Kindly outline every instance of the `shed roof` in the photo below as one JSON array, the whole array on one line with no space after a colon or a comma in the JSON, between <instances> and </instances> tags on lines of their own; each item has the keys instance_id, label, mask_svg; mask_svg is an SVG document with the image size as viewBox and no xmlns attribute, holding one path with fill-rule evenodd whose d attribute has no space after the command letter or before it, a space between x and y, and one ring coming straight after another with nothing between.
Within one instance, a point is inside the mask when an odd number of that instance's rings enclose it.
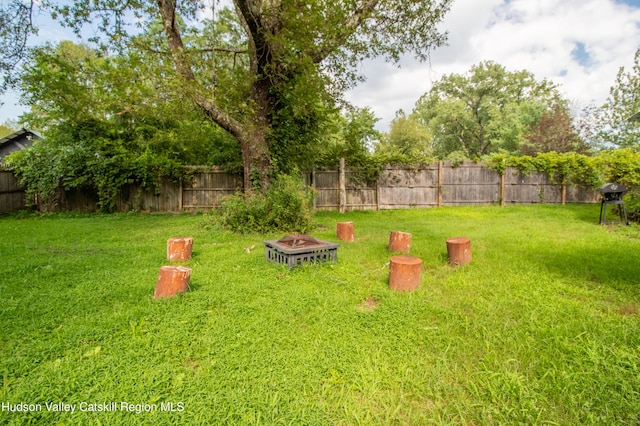
<instances>
[{"instance_id":1,"label":"shed roof","mask_svg":"<svg viewBox=\"0 0 640 426\"><path fill-rule=\"evenodd\" d=\"M0 147L9 144L14 141L24 139L29 139L27 140L36 139L41 139L41 137L38 133L23 128L19 130L0 139Z\"/></svg>"}]
</instances>

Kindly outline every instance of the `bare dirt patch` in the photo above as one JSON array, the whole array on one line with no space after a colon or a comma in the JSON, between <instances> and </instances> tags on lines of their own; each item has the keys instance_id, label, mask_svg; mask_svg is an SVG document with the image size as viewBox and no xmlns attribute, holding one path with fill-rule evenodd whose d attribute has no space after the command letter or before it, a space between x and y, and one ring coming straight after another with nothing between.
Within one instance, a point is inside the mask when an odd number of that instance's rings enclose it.
<instances>
[{"instance_id":1,"label":"bare dirt patch","mask_svg":"<svg viewBox=\"0 0 640 426\"><path fill-rule=\"evenodd\" d=\"M620 315L627 316L637 315L638 313L638 307L636 304L632 303L629 303L622 305L619 310Z\"/></svg>"},{"instance_id":2,"label":"bare dirt patch","mask_svg":"<svg viewBox=\"0 0 640 426\"><path fill-rule=\"evenodd\" d=\"M363 302L358 305L357 309L360 311L364 311L366 312L375 310L379 305L379 303L374 297L370 295Z\"/></svg>"}]
</instances>

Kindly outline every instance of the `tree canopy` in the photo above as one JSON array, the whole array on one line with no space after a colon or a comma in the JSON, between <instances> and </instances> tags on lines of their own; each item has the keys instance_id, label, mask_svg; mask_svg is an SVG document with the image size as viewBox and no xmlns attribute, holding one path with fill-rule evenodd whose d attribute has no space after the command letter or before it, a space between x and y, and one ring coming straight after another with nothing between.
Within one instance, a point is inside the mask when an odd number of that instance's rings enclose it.
<instances>
[{"instance_id":1,"label":"tree canopy","mask_svg":"<svg viewBox=\"0 0 640 426\"><path fill-rule=\"evenodd\" d=\"M430 129L433 136L433 151L440 158L446 158L451 155L458 156L462 155L468 158L480 157L501 150L509 152L518 152L525 141L525 135L530 126L538 121L542 113L556 103L560 97L555 85L546 80L536 81L532 73L525 71L509 72L501 65L490 61L486 61L472 67L466 75L455 74L447 75L435 83L431 89L419 99L414 110L414 114L418 121Z\"/></svg>"},{"instance_id":2,"label":"tree canopy","mask_svg":"<svg viewBox=\"0 0 640 426\"><path fill-rule=\"evenodd\" d=\"M640 148L640 122L628 119L640 111L640 48L635 52L633 65L630 70L622 66L618 72L614 83L609 90L609 95L602 106L591 106L585 109L580 120L580 129L583 136L588 140L590 144L601 149L614 148Z\"/></svg>"},{"instance_id":3,"label":"tree canopy","mask_svg":"<svg viewBox=\"0 0 640 426\"><path fill-rule=\"evenodd\" d=\"M415 160L428 158L432 153L432 135L428 128L422 124L412 115L407 116L402 110L396 113L396 117L391 122L390 129L378 143L375 147L375 153L383 155L401 155L408 159L415 159Z\"/></svg>"},{"instance_id":4,"label":"tree canopy","mask_svg":"<svg viewBox=\"0 0 640 426\"><path fill-rule=\"evenodd\" d=\"M233 0L236 20L227 15L223 21L218 14L213 21L202 18L208 2L193 0L162 0L152 3L81 0L65 4L45 0L39 4L51 11L55 17L78 31L85 23L94 22L109 41L108 47L129 46L134 42L138 49L156 57L154 63L171 63L171 68L162 66L164 82L159 90L166 91L174 99L188 100L208 118L235 138L242 153L245 188L252 188L252 182L267 185L270 175L286 161L286 153L318 143L318 129L324 125L325 114L344 90L358 82L357 65L362 59L381 56L396 63L404 53L412 52L420 59L426 59L431 49L444 43L445 37L437 28L453 0L433 0L417 2L409 0L340 0L332 2L317 0ZM128 34L126 26L135 19L149 37L141 38Z\"/></svg>"}]
</instances>

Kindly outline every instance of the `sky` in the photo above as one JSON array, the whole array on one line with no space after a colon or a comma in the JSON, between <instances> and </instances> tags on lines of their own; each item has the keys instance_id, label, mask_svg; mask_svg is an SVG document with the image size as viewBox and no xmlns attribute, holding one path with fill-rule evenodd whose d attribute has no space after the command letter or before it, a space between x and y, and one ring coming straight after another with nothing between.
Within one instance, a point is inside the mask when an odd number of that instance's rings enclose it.
<instances>
[{"instance_id":1,"label":"sky","mask_svg":"<svg viewBox=\"0 0 640 426\"><path fill-rule=\"evenodd\" d=\"M558 84L560 91L570 102L575 114L590 104L600 106L606 99L621 66L629 69L633 66L634 54L640 47L640 0L615 1L606 0L454 0L453 6L441 25L442 29L448 31L448 45L434 50L429 63L419 63L409 57L404 60L400 69L379 60L363 63L361 70L368 80L347 94L347 100L360 107L369 106L380 120L376 127L385 132L399 109L410 114L419 97L428 92L433 83L452 73L464 74L474 65L486 60L497 62L510 71L529 70L540 80L546 78Z\"/></svg>"},{"instance_id":2,"label":"sky","mask_svg":"<svg viewBox=\"0 0 640 426\"><path fill-rule=\"evenodd\" d=\"M382 60L367 61L361 65L360 70L367 80L346 94L346 99L358 107L370 107L378 119L377 129L386 132L397 111L411 112L417 100L428 91L434 82L451 73L464 74L473 66L483 61L490 60L505 66L508 71L529 70L540 80L546 78L558 84L561 92L570 102L576 113L589 104L600 106L605 101L620 67L632 68L635 51L640 48L640 0L455 0L440 27L448 33L448 44L432 51L429 63L421 63L408 56L402 60L399 68ZM24 110L14 93L1 96L4 105L0 106L0 123L17 118ZM44 28L39 35L39 41L53 41L60 38L59 31Z\"/></svg>"}]
</instances>

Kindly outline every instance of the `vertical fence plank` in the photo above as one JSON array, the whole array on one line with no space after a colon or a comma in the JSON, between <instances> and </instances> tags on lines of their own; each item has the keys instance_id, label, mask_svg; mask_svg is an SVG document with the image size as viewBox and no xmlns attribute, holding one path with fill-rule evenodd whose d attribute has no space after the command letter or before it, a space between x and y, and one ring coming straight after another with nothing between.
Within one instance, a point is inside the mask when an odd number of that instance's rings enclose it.
<instances>
[{"instance_id":1,"label":"vertical fence plank","mask_svg":"<svg viewBox=\"0 0 640 426\"><path fill-rule=\"evenodd\" d=\"M346 190L345 159L341 157L339 164L339 189L340 193L339 197L339 212L343 214L346 210L346 199L347 201Z\"/></svg>"}]
</instances>

